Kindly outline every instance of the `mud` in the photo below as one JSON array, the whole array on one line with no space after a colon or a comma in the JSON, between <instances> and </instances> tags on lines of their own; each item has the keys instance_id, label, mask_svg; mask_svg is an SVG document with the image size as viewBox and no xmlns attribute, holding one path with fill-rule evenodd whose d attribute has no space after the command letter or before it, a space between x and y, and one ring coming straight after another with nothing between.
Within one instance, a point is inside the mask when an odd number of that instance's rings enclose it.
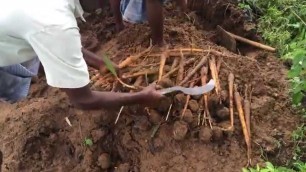
<instances>
[{"instance_id":1,"label":"mud","mask_svg":"<svg viewBox=\"0 0 306 172\"><path fill-rule=\"evenodd\" d=\"M110 156L106 153L102 154L101 154L98 159L98 166L99 166L103 169L108 169L111 165L111 163Z\"/></svg>"},{"instance_id":2,"label":"mud","mask_svg":"<svg viewBox=\"0 0 306 172\"><path fill-rule=\"evenodd\" d=\"M188 124L184 122L180 121L176 121L173 126L173 137L174 139L179 141L184 140L187 134L188 130Z\"/></svg>"},{"instance_id":3,"label":"mud","mask_svg":"<svg viewBox=\"0 0 306 172\"><path fill-rule=\"evenodd\" d=\"M197 112L199 109L199 105L197 101L195 100L190 100L188 104L189 107L192 112Z\"/></svg>"},{"instance_id":4,"label":"mud","mask_svg":"<svg viewBox=\"0 0 306 172\"><path fill-rule=\"evenodd\" d=\"M228 108L226 107L221 108L223 109L218 109L216 113L216 116L220 121L229 120L230 117L230 113Z\"/></svg>"},{"instance_id":5,"label":"mud","mask_svg":"<svg viewBox=\"0 0 306 172\"><path fill-rule=\"evenodd\" d=\"M166 88L171 87L175 85L173 81L168 78L164 78L166 79L162 79L162 80L158 82L158 86L159 84L162 88Z\"/></svg>"},{"instance_id":6,"label":"mud","mask_svg":"<svg viewBox=\"0 0 306 172\"><path fill-rule=\"evenodd\" d=\"M190 124L194 121L193 116L193 114L190 109L186 109L185 113L184 114L183 120L189 124ZM181 111L181 115L183 112L184 111Z\"/></svg>"},{"instance_id":7,"label":"mud","mask_svg":"<svg viewBox=\"0 0 306 172\"><path fill-rule=\"evenodd\" d=\"M199 137L200 141L202 141L204 143L209 143L211 140L213 135L212 131L209 127L205 126L207 127L201 127L201 129L199 133Z\"/></svg>"},{"instance_id":8,"label":"mud","mask_svg":"<svg viewBox=\"0 0 306 172\"><path fill-rule=\"evenodd\" d=\"M203 114L203 101L201 97L191 99L198 107L188 105L189 123L181 121L181 112L186 102L186 96L182 94L170 95L157 108L147 109L138 105L124 108L118 123L114 123L120 109L91 111L81 111L72 106L65 95L58 89L47 86L44 76L39 76L36 82L32 84L30 95L27 99L12 105L0 102L0 152L3 156L2 171L151 171L238 171L247 164L246 149L238 116L235 109L235 130L230 133L213 128L198 126L198 114ZM287 72L285 66L271 54L250 48L242 53L248 56L240 56L236 58L216 57L222 60L219 76L222 90L228 89L228 75L231 71L235 76L235 83L243 96L246 85L253 89L251 100L251 125L253 144L253 165L264 161L262 155L277 164L285 164L292 156L291 132L298 126L300 122L291 107L286 76ZM178 16L174 6L170 4L166 5L165 39L171 48L196 46L205 49L211 48L229 55L234 55L223 47L216 45L211 36L215 25L220 24L225 28L244 28L240 21L239 12L221 3L226 1L219 1L215 5L204 7L203 13L209 14L190 13L190 18ZM127 56L136 54L149 46L150 33L147 24L127 25L125 30L115 34L115 26L112 17L107 8L96 14L87 15L87 25L80 25L82 36L83 45L101 55L107 52L117 63ZM229 121L224 119L218 110L228 108L228 91L223 91L221 104L215 93L208 94L209 108L211 113L213 125L221 127L229 126ZM112 90L114 85L104 85L103 79L99 78L98 72L90 68L93 89L99 90ZM173 105L168 121L164 121L172 103ZM92 140L93 145L85 145L85 138ZM249 35L246 29L233 31ZM134 65L134 71L146 67ZM71 122L72 126L66 124L65 117ZM159 129L153 136L152 133L155 128Z\"/></svg>"},{"instance_id":9,"label":"mud","mask_svg":"<svg viewBox=\"0 0 306 172\"><path fill-rule=\"evenodd\" d=\"M153 109L150 109L149 114L150 122L156 125L162 122L162 115L157 111Z\"/></svg>"}]
</instances>

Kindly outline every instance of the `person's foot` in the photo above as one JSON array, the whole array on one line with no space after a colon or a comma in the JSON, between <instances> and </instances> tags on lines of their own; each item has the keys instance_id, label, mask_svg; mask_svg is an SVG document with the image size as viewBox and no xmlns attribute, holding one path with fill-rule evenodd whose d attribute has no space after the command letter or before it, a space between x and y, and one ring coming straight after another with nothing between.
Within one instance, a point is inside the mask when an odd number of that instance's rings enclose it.
<instances>
[{"instance_id":1,"label":"person's foot","mask_svg":"<svg viewBox=\"0 0 306 172\"><path fill-rule=\"evenodd\" d=\"M157 37L152 34L152 39L151 37L152 41L152 44L155 46L162 47L166 45L166 43L163 38L163 35L158 37Z\"/></svg>"},{"instance_id":2,"label":"person's foot","mask_svg":"<svg viewBox=\"0 0 306 172\"><path fill-rule=\"evenodd\" d=\"M116 23L116 31L118 32L122 31L125 27L124 23L122 22L118 23Z\"/></svg>"},{"instance_id":3,"label":"person's foot","mask_svg":"<svg viewBox=\"0 0 306 172\"><path fill-rule=\"evenodd\" d=\"M181 13L185 13L187 10L187 0L176 0L176 2Z\"/></svg>"},{"instance_id":4,"label":"person's foot","mask_svg":"<svg viewBox=\"0 0 306 172\"><path fill-rule=\"evenodd\" d=\"M162 52L168 49L169 49L169 45L164 41L160 42L162 43L157 44L153 44L153 47L151 52Z\"/></svg>"}]
</instances>

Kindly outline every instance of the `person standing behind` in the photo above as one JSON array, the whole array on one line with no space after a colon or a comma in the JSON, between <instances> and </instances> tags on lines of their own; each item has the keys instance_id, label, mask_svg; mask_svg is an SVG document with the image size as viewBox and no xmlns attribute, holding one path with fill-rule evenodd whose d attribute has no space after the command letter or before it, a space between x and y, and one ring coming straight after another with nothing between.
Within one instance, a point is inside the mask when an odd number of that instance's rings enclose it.
<instances>
[{"instance_id":1,"label":"person standing behind","mask_svg":"<svg viewBox=\"0 0 306 172\"><path fill-rule=\"evenodd\" d=\"M124 20L131 23L141 23L147 20L149 24L151 30L152 36L152 41L153 45L156 45L160 47L164 47L163 31L164 27L163 4L166 0L110 0L111 7L114 14L117 28L117 30L122 30L124 26L122 21ZM187 6L186 0L175 0L183 12L186 10Z\"/></svg>"}]
</instances>

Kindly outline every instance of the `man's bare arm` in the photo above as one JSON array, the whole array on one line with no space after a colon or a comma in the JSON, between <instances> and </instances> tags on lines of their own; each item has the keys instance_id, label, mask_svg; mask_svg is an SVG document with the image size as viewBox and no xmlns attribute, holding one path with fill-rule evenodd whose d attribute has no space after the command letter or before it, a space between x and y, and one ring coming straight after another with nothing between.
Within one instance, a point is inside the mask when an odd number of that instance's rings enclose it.
<instances>
[{"instance_id":1,"label":"man's bare arm","mask_svg":"<svg viewBox=\"0 0 306 172\"><path fill-rule=\"evenodd\" d=\"M138 104L154 104L158 102L163 96L155 90L154 86L147 87L147 88L140 92L134 93L125 93L105 92L91 91L88 85L86 86L81 88L71 89L62 89L68 96L72 104L73 104L77 107L83 109L93 109L110 108L123 106L127 105Z\"/></svg>"}]
</instances>

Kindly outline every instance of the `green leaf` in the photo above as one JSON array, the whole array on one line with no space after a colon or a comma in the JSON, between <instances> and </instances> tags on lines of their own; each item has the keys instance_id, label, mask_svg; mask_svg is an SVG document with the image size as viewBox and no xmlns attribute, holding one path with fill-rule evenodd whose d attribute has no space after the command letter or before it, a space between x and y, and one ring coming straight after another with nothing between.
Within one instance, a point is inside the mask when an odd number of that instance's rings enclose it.
<instances>
[{"instance_id":1,"label":"green leaf","mask_svg":"<svg viewBox=\"0 0 306 172\"><path fill-rule=\"evenodd\" d=\"M244 169L243 167L242 172L249 172L249 170L245 168Z\"/></svg>"},{"instance_id":2,"label":"green leaf","mask_svg":"<svg viewBox=\"0 0 306 172\"><path fill-rule=\"evenodd\" d=\"M272 163L268 162L266 162L266 168L273 170L274 170L274 167Z\"/></svg>"},{"instance_id":3,"label":"green leaf","mask_svg":"<svg viewBox=\"0 0 306 172\"><path fill-rule=\"evenodd\" d=\"M305 57L302 61L302 66L305 70L306 68L306 55Z\"/></svg>"},{"instance_id":4,"label":"green leaf","mask_svg":"<svg viewBox=\"0 0 306 172\"><path fill-rule=\"evenodd\" d=\"M297 92L299 93L293 94L293 103L295 104L299 104L303 98L304 96L305 95L301 92Z\"/></svg>"},{"instance_id":5,"label":"green leaf","mask_svg":"<svg viewBox=\"0 0 306 172\"><path fill-rule=\"evenodd\" d=\"M294 166L299 169L299 171L303 172L306 171L306 163L300 162L296 162L298 163L294 163Z\"/></svg>"},{"instance_id":6,"label":"green leaf","mask_svg":"<svg viewBox=\"0 0 306 172\"><path fill-rule=\"evenodd\" d=\"M90 139L89 138L85 138L84 143L86 146L92 146L93 145L93 141Z\"/></svg>"},{"instance_id":7,"label":"green leaf","mask_svg":"<svg viewBox=\"0 0 306 172\"><path fill-rule=\"evenodd\" d=\"M302 27L301 26L301 24L300 23L297 23L293 24L288 24L289 27L298 28Z\"/></svg>"},{"instance_id":8,"label":"green leaf","mask_svg":"<svg viewBox=\"0 0 306 172\"><path fill-rule=\"evenodd\" d=\"M301 74L302 68L301 66L292 66L292 69L288 72L288 76L289 78L293 78L299 76L300 72Z\"/></svg>"},{"instance_id":9,"label":"green leaf","mask_svg":"<svg viewBox=\"0 0 306 172\"><path fill-rule=\"evenodd\" d=\"M112 62L107 56L108 55L104 55L103 58L104 64L105 62L106 67L113 75L117 77L117 74Z\"/></svg>"},{"instance_id":10,"label":"green leaf","mask_svg":"<svg viewBox=\"0 0 306 172\"><path fill-rule=\"evenodd\" d=\"M302 49L298 49L296 50L292 53L294 60L298 62L304 59L306 54L306 51Z\"/></svg>"}]
</instances>

